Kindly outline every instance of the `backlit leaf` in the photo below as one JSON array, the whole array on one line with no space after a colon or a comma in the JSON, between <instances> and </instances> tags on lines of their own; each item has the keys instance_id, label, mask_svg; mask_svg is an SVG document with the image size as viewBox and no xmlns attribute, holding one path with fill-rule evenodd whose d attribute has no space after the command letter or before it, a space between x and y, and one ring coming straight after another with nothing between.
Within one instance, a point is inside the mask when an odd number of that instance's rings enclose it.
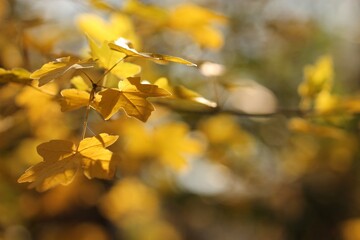
<instances>
[{"instance_id":1,"label":"backlit leaf","mask_svg":"<svg viewBox=\"0 0 360 240\"><path fill-rule=\"evenodd\" d=\"M33 80L30 77L30 72L27 71L27 70L20 68L15 68L11 70L7 70L2 68L0 68L0 83L4 83L13 82L20 83L24 84L29 83Z\"/></svg>"},{"instance_id":2,"label":"backlit leaf","mask_svg":"<svg viewBox=\"0 0 360 240\"><path fill-rule=\"evenodd\" d=\"M61 91L61 93L62 97L60 101L61 107L61 111L71 111L89 105L90 94L89 92L76 89L65 89ZM95 95L94 99L91 101L90 106L96 109L99 101L100 101L100 96L96 95Z\"/></svg>"},{"instance_id":3,"label":"backlit leaf","mask_svg":"<svg viewBox=\"0 0 360 240\"><path fill-rule=\"evenodd\" d=\"M112 144L117 140L118 136L114 136L103 133L94 137L84 139L80 142L78 148L74 143L64 140L52 140L48 142L40 144L37 149L39 154L43 157L43 161L29 168L17 181L21 183L26 182L30 182L29 188L35 188L39 191L44 191L60 184L65 185L71 183L77 171L82 171L86 177L91 178L95 178L93 177L108 179L114 174L114 170L110 166L110 161L113 157L113 153L105 148Z\"/></svg>"},{"instance_id":4,"label":"backlit leaf","mask_svg":"<svg viewBox=\"0 0 360 240\"><path fill-rule=\"evenodd\" d=\"M80 29L90 37L98 43L102 43L105 41L113 41L121 37L129 39L135 46L139 47L140 41L138 37L135 32L134 27L131 20L125 15L117 13L111 14L111 15L108 21L106 21L101 17L99 15L86 13L88 14L81 14L77 19L77 23Z\"/></svg>"},{"instance_id":5,"label":"backlit leaf","mask_svg":"<svg viewBox=\"0 0 360 240\"><path fill-rule=\"evenodd\" d=\"M153 53L145 53L139 52L135 49L132 46L131 42L123 38L119 38L113 43L109 43L109 47L113 50L126 54L128 56L134 57L145 58L160 64L166 64L170 62L173 62L183 64L190 66L197 66L196 64L181 58L173 56Z\"/></svg>"},{"instance_id":6,"label":"backlit leaf","mask_svg":"<svg viewBox=\"0 0 360 240\"><path fill-rule=\"evenodd\" d=\"M145 99L151 97L163 97L171 95L165 89L160 88L156 85L148 84L140 84L140 78L129 78L126 80L119 82L119 89L107 89L100 92L99 94L102 97L98 107L98 110L106 120L112 117L120 108L124 109L127 114L140 120L145 122L147 120L154 108L152 104Z\"/></svg>"},{"instance_id":7,"label":"backlit leaf","mask_svg":"<svg viewBox=\"0 0 360 240\"><path fill-rule=\"evenodd\" d=\"M172 95L168 98L166 100L158 99L155 101L170 107L178 110L191 111L201 112L212 111L217 107L216 103L205 98L196 92L189 89L181 85L173 87L169 85L167 78L160 78L154 83L158 86L169 91Z\"/></svg>"},{"instance_id":8,"label":"backlit leaf","mask_svg":"<svg viewBox=\"0 0 360 240\"><path fill-rule=\"evenodd\" d=\"M188 66L192 66L196 67L197 66L196 64L182 58L177 57L173 56L160 54L152 53L145 53L148 55L153 58L151 60L159 64L166 64L170 62L178 63L183 64Z\"/></svg>"},{"instance_id":9,"label":"backlit leaf","mask_svg":"<svg viewBox=\"0 0 360 240\"><path fill-rule=\"evenodd\" d=\"M106 134L101 134L100 136L96 136L91 138L87 138L81 141L79 145L78 150L83 157L82 166L84 173L84 175L90 179L96 177L94 178L99 178L106 179L111 178L114 172L113 169L110 169L110 160L112 159L113 153L109 150L105 148L114 143L118 138L118 136L114 136Z\"/></svg>"},{"instance_id":10,"label":"backlit leaf","mask_svg":"<svg viewBox=\"0 0 360 240\"><path fill-rule=\"evenodd\" d=\"M39 87L55 79L71 79L74 75L78 75L81 70L86 69L93 68L96 63L91 60L80 60L74 57L64 57L56 59L55 61L44 64L41 68L32 73L30 76L33 79L39 79Z\"/></svg>"},{"instance_id":11,"label":"backlit leaf","mask_svg":"<svg viewBox=\"0 0 360 240\"><path fill-rule=\"evenodd\" d=\"M130 63L122 61L126 56L126 54L121 52L111 50L109 46L107 41L103 42L103 43L100 47L88 36L88 40L91 51L91 55L94 60L98 60L100 66L106 69L111 69L111 73L122 79L134 76L140 72L141 70L140 66Z\"/></svg>"},{"instance_id":12,"label":"backlit leaf","mask_svg":"<svg viewBox=\"0 0 360 240\"><path fill-rule=\"evenodd\" d=\"M44 191L55 186L59 184L66 185L70 183L73 179L79 166L79 162L77 158L74 153L75 152L75 148L74 144L68 141L64 140L52 140L52 141L40 144L37 148L38 153L43 157L44 161L39 163L34 166L30 167L18 180L19 183L27 182L31 182L28 188L35 188L39 191Z\"/></svg>"}]
</instances>

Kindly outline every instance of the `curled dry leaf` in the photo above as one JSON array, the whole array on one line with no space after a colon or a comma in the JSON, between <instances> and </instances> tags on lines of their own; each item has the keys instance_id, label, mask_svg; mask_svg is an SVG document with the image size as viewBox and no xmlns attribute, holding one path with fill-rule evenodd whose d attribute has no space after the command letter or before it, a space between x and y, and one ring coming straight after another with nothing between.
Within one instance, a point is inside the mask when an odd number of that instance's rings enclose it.
<instances>
[{"instance_id":1,"label":"curled dry leaf","mask_svg":"<svg viewBox=\"0 0 360 240\"><path fill-rule=\"evenodd\" d=\"M23 175L18 180L19 183L30 182L29 188L35 188L39 191L45 191L60 184L67 185L71 183L78 171L82 171L87 178L97 178L108 179L112 177L114 173L114 169L110 165L110 161L114 157L112 152L106 148L114 143L119 137L115 135L109 135L105 133L100 134L90 138L86 138L81 141L77 147L73 142L65 140L52 140L48 142L40 144L37 148L37 152L43 157L43 161L27 169Z\"/></svg>"}]
</instances>

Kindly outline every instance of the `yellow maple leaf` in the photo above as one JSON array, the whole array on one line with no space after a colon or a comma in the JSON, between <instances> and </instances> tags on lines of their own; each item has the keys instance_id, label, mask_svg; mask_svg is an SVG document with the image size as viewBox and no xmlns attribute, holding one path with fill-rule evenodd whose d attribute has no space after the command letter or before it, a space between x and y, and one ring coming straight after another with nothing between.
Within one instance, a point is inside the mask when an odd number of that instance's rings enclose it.
<instances>
[{"instance_id":1,"label":"yellow maple leaf","mask_svg":"<svg viewBox=\"0 0 360 240\"><path fill-rule=\"evenodd\" d=\"M88 80L87 81L83 78L80 76L74 76L70 81L71 83L76 89L84 91L90 91L92 87L92 83Z\"/></svg>"},{"instance_id":2,"label":"yellow maple leaf","mask_svg":"<svg viewBox=\"0 0 360 240\"><path fill-rule=\"evenodd\" d=\"M173 94L168 98L166 100L158 99L155 101L157 102L178 110L188 111L203 112L213 111L217 108L217 103L209 100L205 98L198 93L185 87L181 85L175 86L170 86L168 79L163 77L158 79L155 84Z\"/></svg>"},{"instance_id":3,"label":"yellow maple leaf","mask_svg":"<svg viewBox=\"0 0 360 240\"><path fill-rule=\"evenodd\" d=\"M145 122L147 120L154 108L152 104L145 99L151 97L163 97L171 95L171 94L156 85L150 84L142 84L139 77L135 78L129 78L126 80L119 82L119 89L110 88L99 92L99 95L101 95L101 100L98 105L97 109L102 115L106 120L110 118L121 108L130 116L134 117L140 120Z\"/></svg>"},{"instance_id":4,"label":"yellow maple leaf","mask_svg":"<svg viewBox=\"0 0 360 240\"><path fill-rule=\"evenodd\" d=\"M12 82L26 84L30 83L32 80L30 77L30 72L27 71L27 70L20 68L14 68L10 70L5 70L7 69L0 68L0 83L5 83Z\"/></svg>"},{"instance_id":5,"label":"yellow maple leaf","mask_svg":"<svg viewBox=\"0 0 360 240\"><path fill-rule=\"evenodd\" d=\"M104 41L100 47L88 36L88 40L91 51L91 55L94 60L98 60L99 65L107 70L111 69L111 73L122 79L129 78L127 77L132 77L139 73L141 70L140 66L127 62L122 61L126 58L126 54L121 52L111 50L109 46L107 41Z\"/></svg>"},{"instance_id":6,"label":"yellow maple leaf","mask_svg":"<svg viewBox=\"0 0 360 240\"><path fill-rule=\"evenodd\" d=\"M117 13L110 14L109 21L106 21L98 15L86 13L79 16L77 20L78 27L85 33L97 42L102 43L105 41L113 41L119 38L119 37L123 37L131 40L134 45L138 47L140 46L140 41L135 32L133 24L130 18L123 14Z\"/></svg>"},{"instance_id":7,"label":"yellow maple leaf","mask_svg":"<svg viewBox=\"0 0 360 240\"><path fill-rule=\"evenodd\" d=\"M65 140L52 140L48 142L40 144L37 148L38 152L43 158L45 160L29 168L18 180L19 183L30 182L29 188L35 188L39 191L45 191L60 184L65 185L71 183L78 171L82 171L86 177L90 179L95 177L107 179L112 177L115 171L110 166L110 161L113 157L113 153L106 148L115 142L118 138L118 136L103 133L93 137L84 139L80 142L78 147L72 142Z\"/></svg>"},{"instance_id":8,"label":"yellow maple leaf","mask_svg":"<svg viewBox=\"0 0 360 240\"><path fill-rule=\"evenodd\" d=\"M95 94L94 99L90 100L90 94L89 92L76 89L65 89L61 91L61 93L62 97L60 101L61 107L61 111L69 111L76 110L76 109L90 105L92 108L97 109L98 103L99 103L101 98L99 95Z\"/></svg>"},{"instance_id":9,"label":"yellow maple leaf","mask_svg":"<svg viewBox=\"0 0 360 240\"><path fill-rule=\"evenodd\" d=\"M45 64L39 69L33 72L30 76L33 79L39 80L39 87L55 79L71 79L72 76L80 74L83 70L92 68L95 66L95 62L91 60L79 60L78 58L67 56L69 57L65 57L59 58L54 61Z\"/></svg>"},{"instance_id":10,"label":"yellow maple leaf","mask_svg":"<svg viewBox=\"0 0 360 240\"><path fill-rule=\"evenodd\" d=\"M220 48L223 44L223 37L220 31L213 27L213 23L224 24L227 22L226 17L202 7L197 6L193 4L188 3L176 7L172 12L170 16L169 22L169 26L174 29L188 33L190 36L202 46L210 48L216 49Z\"/></svg>"},{"instance_id":11,"label":"yellow maple leaf","mask_svg":"<svg viewBox=\"0 0 360 240\"><path fill-rule=\"evenodd\" d=\"M159 64L165 64L171 62L178 63L190 66L197 66L196 64L186 60L185 59L173 56L154 53L146 53L138 52L133 46L131 42L126 39L121 37L112 43L112 42L109 43L109 47L113 50L126 54L128 56L132 57L136 57L148 59L155 62Z\"/></svg>"}]
</instances>

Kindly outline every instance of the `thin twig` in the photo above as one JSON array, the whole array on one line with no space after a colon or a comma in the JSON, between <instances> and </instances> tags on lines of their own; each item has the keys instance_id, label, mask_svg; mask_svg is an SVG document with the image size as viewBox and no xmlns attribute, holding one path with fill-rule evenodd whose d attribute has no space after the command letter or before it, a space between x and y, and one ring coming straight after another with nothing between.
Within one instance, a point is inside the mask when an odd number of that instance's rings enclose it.
<instances>
[{"instance_id":1,"label":"thin twig","mask_svg":"<svg viewBox=\"0 0 360 240\"><path fill-rule=\"evenodd\" d=\"M84 118L82 133L82 139L84 139L86 134L88 122L88 118L91 106L91 104L93 100L95 95L96 87L94 89L93 87L90 93L89 101L87 106Z\"/></svg>"},{"instance_id":2,"label":"thin twig","mask_svg":"<svg viewBox=\"0 0 360 240\"><path fill-rule=\"evenodd\" d=\"M94 83L97 84L103 79L104 79L105 76L110 72L120 63L125 60L128 56L126 56L123 58L118 60L111 68L106 70L102 76Z\"/></svg>"},{"instance_id":3,"label":"thin twig","mask_svg":"<svg viewBox=\"0 0 360 240\"><path fill-rule=\"evenodd\" d=\"M194 110L176 109L176 107L169 106L169 105L163 102L157 102L155 101L156 104L164 106L170 108L176 112L187 114L193 114L210 115L223 114L221 113L235 115L241 117L250 117L267 118L274 117L279 115L283 115L287 117L302 117L315 116L314 113L315 112L298 109L292 109L278 108L276 111L267 113L249 113L236 110L234 110L224 109L219 107L213 108L209 108L205 110Z\"/></svg>"}]
</instances>

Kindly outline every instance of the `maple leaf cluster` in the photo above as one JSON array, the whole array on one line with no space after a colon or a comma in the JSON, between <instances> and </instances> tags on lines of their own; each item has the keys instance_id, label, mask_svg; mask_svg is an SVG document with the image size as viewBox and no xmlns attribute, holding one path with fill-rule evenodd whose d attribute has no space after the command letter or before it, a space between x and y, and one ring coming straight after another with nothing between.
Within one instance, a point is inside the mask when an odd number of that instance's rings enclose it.
<instances>
[{"instance_id":1,"label":"maple leaf cluster","mask_svg":"<svg viewBox=\"0 0 360 240\"><path fill-rule=\"evenodd\" d=\"M68 88L60 91L60 103L62 111L70 111L86 107L86 118L84 123L82 139L78 145L68 140L53 140L40 144L37 148L38 154L42 157L43 161L31 167L19 178L19 182L30 182L29 188L35 188L40 191L44 191L59 184L66 185L70 183L78 172L82 172L88 178L99 178L108 179L114 176L114 167L111 163L115 154L106 148L114 143L119 136L102 133L90 138L85 138L87 127L87 119L90 109L94 109L107 121L122 109L129 116L145 122L155 108L146 98L153 97L168 97L171 93L155 84L142 83L141 78L134 76L140 72L140 66L124 61L130 58L138 58L150 60L161 64L173 62L191 66L197 65L181 58L167 55L138 52L127 39L121 38L113 42L105 42L99 47L95 41L88 37L90 48L90 58L81 58L73 56L62 57L45 64L39 69L31 73L24 69L0 70L0 80L5 83L12 82L31 86L42 92L44 86L53 81L64 83L72 82L75 88ZM107 80L115 81L117 86L107 86Z\"/></svg>"}]
</instances>

